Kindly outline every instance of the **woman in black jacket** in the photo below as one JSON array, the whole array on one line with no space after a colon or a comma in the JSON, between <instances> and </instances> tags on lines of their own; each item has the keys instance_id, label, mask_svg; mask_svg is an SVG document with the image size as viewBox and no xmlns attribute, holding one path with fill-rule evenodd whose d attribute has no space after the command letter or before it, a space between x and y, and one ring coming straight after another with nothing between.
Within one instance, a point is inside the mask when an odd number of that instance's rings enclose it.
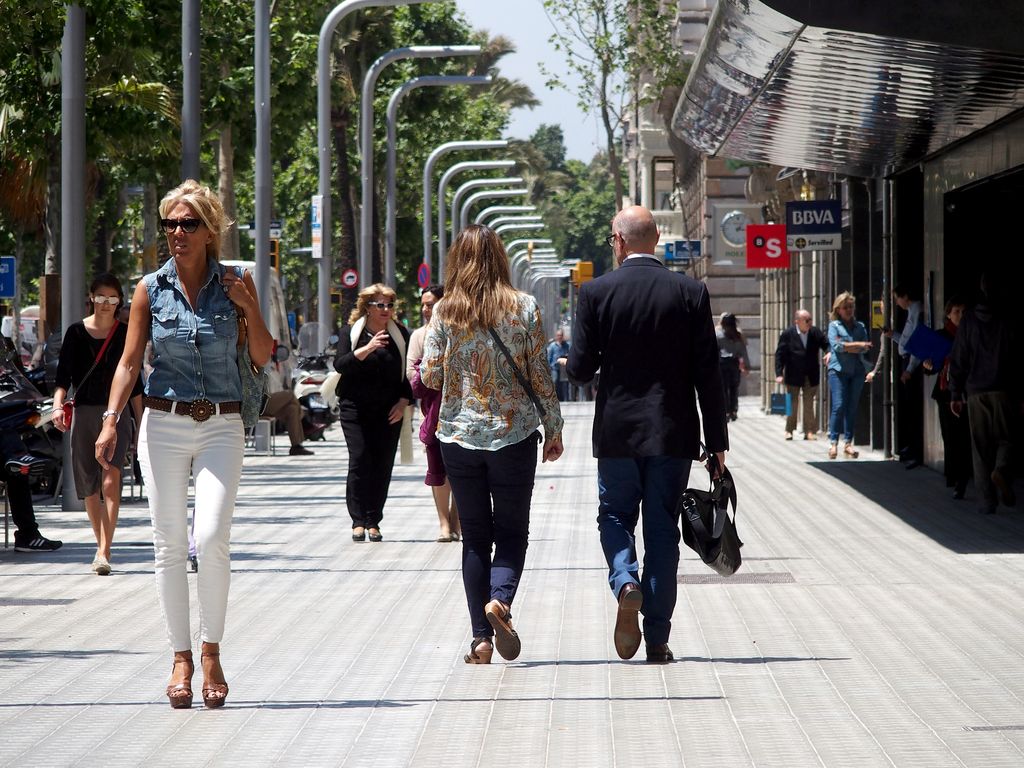
<instances>
[{"instance_id":1,"label":"woman in black jacket","mask_svg":"<svg viewBox=\"0 0 1024 768\"><path fill-rule=\"evenodd\" d=\"M347 507L352 520L352 537L354 541L382 541L380 525L389 487L405 409L413 399L406 373L406 354L409 336L408 331L394 320L396 297L394 289L382 284L375 284L362 289L348 324L341 332L334 367L341 375L338 391L341 424L349 451L349 464L346 488Z\"/></svg>"}]
</instances>

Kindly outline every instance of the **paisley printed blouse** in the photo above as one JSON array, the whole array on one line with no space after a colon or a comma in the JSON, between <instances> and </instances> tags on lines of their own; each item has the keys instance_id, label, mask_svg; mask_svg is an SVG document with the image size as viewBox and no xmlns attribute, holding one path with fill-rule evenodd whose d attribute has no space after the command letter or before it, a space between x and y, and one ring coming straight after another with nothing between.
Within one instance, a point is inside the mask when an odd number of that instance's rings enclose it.
<instances>
[{"instance_id":1,"label":"paisley printed blouse","mask_svg":"<svg viewBox=\"0 0 1024 768\"><path fill-rule=\"evenodd\" d=\"M529 396L517 380L505 356L486 329L457 331L447 326L436 315L428 328L420 370L422 382L428 387L443 391L436 435L441 442L456 443L465 448L495 451L526 439L542 422ZM520 369L528 379L546 411L543 423L545 438L550 439L561 435L563 422L546 357L546 345L539 308L533 296L520 294L519 310L495 330L508 348Z\"/></svg>"}]
</instances>

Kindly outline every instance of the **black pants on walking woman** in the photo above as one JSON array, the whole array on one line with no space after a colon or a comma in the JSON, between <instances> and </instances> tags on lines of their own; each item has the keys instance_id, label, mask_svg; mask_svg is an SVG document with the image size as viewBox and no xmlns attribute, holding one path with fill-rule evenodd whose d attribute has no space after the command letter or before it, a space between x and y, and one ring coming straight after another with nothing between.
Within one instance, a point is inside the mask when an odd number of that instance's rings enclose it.
<instances>
[{"instance_id":1,"label":"black pants on walking woman","mask_svg":"<svg viewBox=\"0 0 1024 768\"><path fill-rule=\"evenodd\" d=\"M358 406L351 401L342 401L340 405L340 421L349 453L349 463L346 486L346 501L353 527L378 528L382 519L383 509L387 499L402 423L388 424L389 406L378 407Z\"/></svg>"},{"instance_id":2,"label":"black pants on walking woman","mask_svg":"<svg viewBox=\"0 0 1024 768\"><path fill-rule=\"evenodd\" d=\"M741 380L741 374L738 360L734 358L724 358L720 360L720 369L724 392L727 412L731 417L738 413L738 392Z\"/></svg>"},{"instance_id":3,"label":"black pants on walking woman","mask_svg":"<svg viewBox=\"0 0 1024 768\"><path fill-rule=\"evenodd\" d=\"M442 455L459 512L463 543L462 567L464 584L474 637L492 637L493 631L485 616L484 609L489 600L496 599L509 606L513 603L524 566L528 543L530 506L536 470L539 433L535 432L523 440L495 451L467 449L453 443L441 443Z\"/></svg>"}]
</instances>

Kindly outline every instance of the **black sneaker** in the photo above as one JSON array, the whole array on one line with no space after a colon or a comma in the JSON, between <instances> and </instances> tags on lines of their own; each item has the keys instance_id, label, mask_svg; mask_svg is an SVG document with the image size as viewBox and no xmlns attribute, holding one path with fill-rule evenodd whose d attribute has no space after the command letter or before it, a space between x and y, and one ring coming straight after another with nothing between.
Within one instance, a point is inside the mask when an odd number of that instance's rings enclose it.
<instances>
[{"instance_id":1,"label":"black sneaker","mask_svg":"<svg viewBox=\"0 0 1024 768\"><path fill-rule=\"evenodd\" d=\"M45 474L51 465L51 460L35 456L31 454L25 454L8 460L5 465L6 471L12 475L23 475L35 477Z\"/></svg>"},{"instance_id":2,"label":"black sneaker","mask_svg":"<svg viewBox=\"0 0 1024 768\"><path fill-rule=\"evenodd\" d=\"M26 541L19 541L16 536L14 550L20 552L40 552L53 551L62 547L63 542L58 540L50 540L40 535Z\"/></svg>"}]
</instances>

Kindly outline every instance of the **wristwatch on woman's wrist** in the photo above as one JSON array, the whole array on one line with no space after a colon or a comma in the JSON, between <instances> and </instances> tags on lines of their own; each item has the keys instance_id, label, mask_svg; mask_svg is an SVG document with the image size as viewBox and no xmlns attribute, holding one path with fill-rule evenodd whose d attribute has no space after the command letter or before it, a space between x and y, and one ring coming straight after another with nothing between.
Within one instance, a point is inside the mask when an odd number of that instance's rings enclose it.
<instances>
[{"instance_id":1,"label":"wristwatch on woman's wrist","mask_svg":"<svg viewBox=\"0 0 1024 768\"><path fill-rule=\"evenodd\" d=\"M119 421L120 412L113 410L104 410L101 415L101 421L105 422L106 418L112 415L115 416L115 424Z\"/></svg>"}]
</instances>

